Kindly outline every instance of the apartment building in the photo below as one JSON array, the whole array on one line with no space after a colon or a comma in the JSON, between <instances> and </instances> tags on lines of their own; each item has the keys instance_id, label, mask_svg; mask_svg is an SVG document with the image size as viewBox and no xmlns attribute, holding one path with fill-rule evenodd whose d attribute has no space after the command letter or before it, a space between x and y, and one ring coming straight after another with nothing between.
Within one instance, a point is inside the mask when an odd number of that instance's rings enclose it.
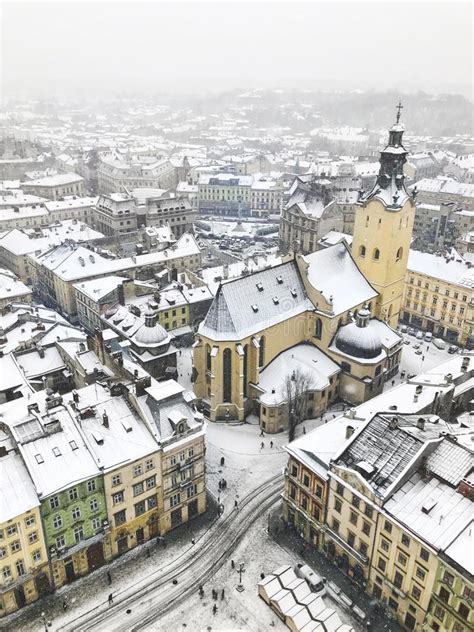
<instances>
[{"instance_id":1,"label":"apartment building","mask_svg":"<svg viewBox=\"0 0 474 632\"><path fill-rule=\"evenodd\" d=\"M26 181L21 183L21 188L27 193L43 197L49 200L59 200L67 196L77 196L81 197L85 195L85 189L84 180L80 175L73 173L63 173Z\"/></svg>"},{"instance_id":2,"label":"apartment building","mask_svg":"<svg viewBox=\"0 0 474 632\"><path fill-rule=\"evenodd\" d=\"M235 216L241 215L244 216L249 216L252 206L252 190L253 176L249 175L238 175L231 173L225 173L205 174L200 175L198 184L199 196L199 213L220 215Z\"/></svg>"},{"instance_id":3,"label":"apartment building","mask_svg":"<svg viewBox=\"0 0 474 632\"><path fill-rule=\"evenodd\" d=\"M134 232L137 230L137 214L134 197L121 193L112 193L110 194L102 194L98 197L97 202L93 210L93 216L92 220L95 228L103 233L107 236L114 236Z\"/></svg>"},{"instance_id":4,"label":"apartment building","mask_svg":"<svg viewBox=\"0 0 474 632\"><path fill-rule=\"evenodd\" d=\"M474 306L472 292L474 273L469 264L458 261L453 258L410 250L404 289L401 316L402 322L423 330L432 332L434 336L445 339L449 342L470 348L474 345Z\"/></svg>"}]
</instances>

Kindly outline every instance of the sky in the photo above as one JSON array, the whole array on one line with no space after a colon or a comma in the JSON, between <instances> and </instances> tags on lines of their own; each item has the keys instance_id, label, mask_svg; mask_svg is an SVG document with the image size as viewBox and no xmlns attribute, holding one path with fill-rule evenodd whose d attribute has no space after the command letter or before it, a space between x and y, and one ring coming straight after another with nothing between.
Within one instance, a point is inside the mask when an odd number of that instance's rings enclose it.
<instances>
[{"instance_id":1,"label":"sky","mask_svg":"<svg viewBox=\"0 0 474 632\"><path fill-rule=\"evenodd\" d=\"M89 96L99 98L120 94L201 93L254 88L341 89L394 89L412 92L423 90L431 93L456 92L472 98L472 4L468 2L282 2L144 2L66 2L2 2L1 21L1 92L3 97Z\"/></svg>"}]
</instances>

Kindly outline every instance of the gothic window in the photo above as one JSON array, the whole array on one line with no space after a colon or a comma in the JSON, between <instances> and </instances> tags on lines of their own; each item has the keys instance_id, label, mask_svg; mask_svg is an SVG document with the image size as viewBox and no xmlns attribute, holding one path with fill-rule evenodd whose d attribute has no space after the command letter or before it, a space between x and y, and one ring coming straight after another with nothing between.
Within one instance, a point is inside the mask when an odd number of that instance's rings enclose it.
<instances>
[{"instance_id":1,"label":"gothic window","mask_svg":"<svg viewBox=\"0 0 474 632\"><path fill-rule=\"evenodd\" d=\"M226 348L223 353L223 398L224 402L232 402L232 352L229 348Z\"/></svg>"},{"instance_id":2,"label":"gothic window","mask_svg":"<svg viewBox=\"0 0 474 632\"><path fill-rule=\"evenodd\" d=\"M263 367L264 366L265 356L265 336L261 335L259 343L260 344L259 351L259 367Z\"/></svg>"},{"instance_id":3,"label":"gothic window","mask_svg":"<svg viewBox=\"0 0 474 632\"><path fill-rule=\"evenodd\" d=\"M322 333L322 322L320 318L316 318L315 327L315 337L319 339L321 339Z\"/></svg>"},{"instance_id":4,"label":"gothic window","mask_svg":"<svg viewBox=\"0 0 474 632\"><path fill-rule=\"evenodd\" d=\"M206 347L206 366L208 371L211 371L211 350L210 345L207 344Z\"/></svg>"},{"instance_id":5,"label":"gothic window","mask_svg":"<svg viewBox=\"0 0 474 632\"><path fill-rule=\"evenodd\" d=\"M243 391L245 398L247 395L248 372L248 345L244 345L243 367Z\"/></svg>"},{"instance_id":6,"label":"gothic window","mask_svg":"<svg viewBox=\"0 0 474 632\"><path fill-rule=\"evenodd\" d=\"M375 248L373 252L373 259L375 260L379 260L380 258L380 250L377 248Z\"/></svg>"},{"instance_id":7,"label":"gothic window","mask_svg":"<svg viewBox=\"0 0 474 632\"><path fill-rule=\"evenodd\" d=\"M361 257L365 257L366 251L366 247L363 245L361 245L359 249L359 256Z\"/></svg>"},{"instance_id":8,"label":"gothic window","mask_svg":"<svg viewBox=\"0 0 474 632\"><path fill-rule=\"evenodd\" d=\"M403 255L403 249L401 246L397 251L396 257L396 261L400 261L402 259Z\"/></svg>"},{"instance_id":9,"label":"gothic window","mask_svg":"<svg viewBox=\"0 0 474 632\"><path fill-rule=\"evenodd\" d=\"M378 221L378 229L380 229L382 222L382 221L380 218Z\"/></svg>"},{"instance_id":10,"label":"gothic window","mask_svg":"<svg viewBox=\"0 0 474 632\"><path fill-rule=\"evenodd\" d=\"M367 214L366 219L366 221L365 226L368 227L369 221L369 217Z\"/></svg>"}]
</instances>

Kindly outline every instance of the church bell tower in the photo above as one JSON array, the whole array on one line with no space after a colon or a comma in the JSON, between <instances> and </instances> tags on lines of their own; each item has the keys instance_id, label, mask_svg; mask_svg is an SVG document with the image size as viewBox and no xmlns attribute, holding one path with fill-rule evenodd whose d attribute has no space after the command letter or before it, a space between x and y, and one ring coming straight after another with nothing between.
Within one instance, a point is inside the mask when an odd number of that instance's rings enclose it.
<instances>
[{"instance_id":1,"label":"church bell tower","mask_svg":"<svg viewBox=\"0 0 474 632\"><path fill-rule=\"evenodd\" d=\"M401 110L403 106L398 104L396 122L389 131L388 143L381 153L379 173L375 184L370 192L366 194L362 193L356 210L352 248L352 254L360 270L379 294L373 314L395 328L398 323L401 308L407 265L415 214L415 193L411 195L405 189L403 168L408 153L402 143L404 129L400 122Z\"/></svg>"}]
</instances>

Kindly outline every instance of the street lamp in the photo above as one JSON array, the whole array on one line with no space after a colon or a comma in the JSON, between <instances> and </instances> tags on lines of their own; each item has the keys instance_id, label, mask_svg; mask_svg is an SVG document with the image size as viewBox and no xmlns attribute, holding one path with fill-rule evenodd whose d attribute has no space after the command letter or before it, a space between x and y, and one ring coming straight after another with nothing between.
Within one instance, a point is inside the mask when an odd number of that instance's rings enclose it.
<instances>
[{"instance_id":1,"label":"street lamp","mask_svg":"<svg viewBox=\"0 0 474 632\"><path fill-rule=\"evenodd\" d=\"M240 563L239 565L239 569L237 569L237 573L239 574L239 582L235 589L240 592L241 592L245 590L245 588L242 583L242 575L245 571L244 567L244 563Z\"/></svg>"}]
</instances>

